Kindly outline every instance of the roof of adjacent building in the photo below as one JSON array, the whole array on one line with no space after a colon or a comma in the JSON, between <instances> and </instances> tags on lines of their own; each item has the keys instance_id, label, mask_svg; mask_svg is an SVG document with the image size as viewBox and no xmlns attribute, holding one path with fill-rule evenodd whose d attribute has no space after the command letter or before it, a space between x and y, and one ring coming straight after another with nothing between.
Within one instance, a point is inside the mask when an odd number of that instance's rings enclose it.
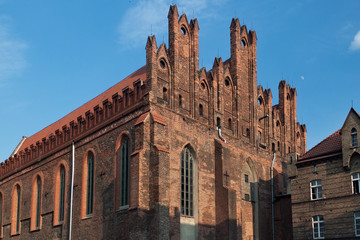
<instances>
[{"instance_id":1,"label":"roof of adjacent building","mask_svg":"<svg viewBox=\"0 0 360 240\"><path fill-rule=\"evenodd\" d=\"M341 137L340 133L341 129L340 129L335 132L326 138L318 144L308 151L298 159L298 162L300 162L322 156L327 156L334 153L341 151L342 147Z\"/></svg>"},{"instance_id":2,"label":"roof of adjacent building","mask_svg":"<svg viewBox=\"0 0 360 240\"><path fill-rule=\"evenodd\" d=\"M301 163L324 158L333 156L337 154L342 153L342 147L341 132L342 128L341 128L326 138L318 144L301 156L299 157L298 162ZM348 115L349 116L351 112L352 112L356 113L354 114L360 117L360 116L352 107Z\"/></svg>"},{"instance_id":3,"label":"roof of adjacent building","mask_svg":"<svg viewBox=\"0 0 360 240\"><path fill-rule=\"evenodd\" d=\"M85 116L86 111L92 110L97 105L101 106L105 99L111 100L113 95L117 93L122 96L122 91L127 87L132 87L133 83L140 79L144 81L146 78L146 66L144 66L139 69L124 79L107 90L91 100L81 106L65 116L59 120L46 127L40 131L29 137L22 143L20 147L16 152L19 152L28 148L32 145L34 145L39 141L46 137L47 138L52 134L54 134L57 129L61 130L64 125L68 125L71 121L75 121L80 116Z\"/></svg>"}]
</instances>

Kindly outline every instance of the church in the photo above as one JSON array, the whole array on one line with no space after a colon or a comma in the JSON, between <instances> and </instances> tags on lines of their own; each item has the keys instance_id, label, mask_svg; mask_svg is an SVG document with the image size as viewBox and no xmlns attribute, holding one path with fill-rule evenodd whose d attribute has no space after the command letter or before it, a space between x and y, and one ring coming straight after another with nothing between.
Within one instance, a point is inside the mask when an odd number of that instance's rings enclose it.
<instances>
[{"instance_id":1,"label":"church","mask_svg":"<svg viewBox=\"0 0 360 240\"><path fill-rule=\"evenodd\" d=\"M279 84L279 103L273 106L271 90L257 84L257 37L255 31L249 30L236 19L232 19L230 26L231 55L229 59L215 58L212 69L199 68L199 28L197 19L188 20L185 14L179 16L177 6L171 5L168 14L169 43L158 46L155 36L149 36L146 43L146 64L109 89L37 133L22 140L9 158L0 164L0 236L4 239L239 239L292 239L291 196L289 174L296 167L293 159L306 152L306 126L297 122L297 91L283 80Z\"/></svg>"}]
</instances>

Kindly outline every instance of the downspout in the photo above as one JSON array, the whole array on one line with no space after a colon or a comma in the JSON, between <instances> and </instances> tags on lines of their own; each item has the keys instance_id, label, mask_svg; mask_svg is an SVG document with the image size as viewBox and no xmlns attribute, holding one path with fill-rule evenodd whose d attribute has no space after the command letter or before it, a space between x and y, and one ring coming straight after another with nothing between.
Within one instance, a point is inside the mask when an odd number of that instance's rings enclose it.
<instances>
[{"instance_id":1,"label":"downspout","mask_svg":"<svg viewBox=\"0 0 360 240\"><path fill-rule=\"evenodd\" d=\"M271 197L272 213L272 240L275 240L275 231L274 214L274 187L273 172L273 168L276 156L274 151L273 155L273 158L271 166Z\"/></svg>"},{"instance_id":2,"label":"downspout","mask_svg":"<svg viewBox=\"0 0 360 240\"><path fill-rule=\"evenodd\" d=\"M73 201L73 197L74 179L74 173L75 165L74 167L75 161L75 146L73 141L72 144L72 165L71 182L71 186L70 201L70 205L69 228L69 235L68 239L71 240L72 228L72 215Z\"/></svg>"},{"instance_id":3,"label":"downspout","mask_svg":"<svg viewBox=\"0 0 360 240\"><path fill-rule=\"evenodd\" d=\"M224 138L221 134L221 127L219 126L217 126L218 134L221 140L225 142L226 144L226 139L224 139Z\"/></svg>"}]
</instances>

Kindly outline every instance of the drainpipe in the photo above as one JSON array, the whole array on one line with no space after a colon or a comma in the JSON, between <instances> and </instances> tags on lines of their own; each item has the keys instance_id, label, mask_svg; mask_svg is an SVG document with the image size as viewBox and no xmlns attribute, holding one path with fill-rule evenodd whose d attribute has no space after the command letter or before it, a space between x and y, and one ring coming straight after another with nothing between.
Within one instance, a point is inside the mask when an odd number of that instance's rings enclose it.
<instances>
[{"instance_id":1,"label":"drainpipe","mask_svg":"<svg viewBox=\"0 0 360 240\"><path fill-rule=\"evenodd\" d=\"M276 156L274 151L273 155L273 158L271 166L271 196L272 212L272 240L275 240L275 233L274 216L274 187L273 172L273 168Z\"/></svg>"},{"instance_id":2,"label":"drainpipe","mask_svg":"<svg viewBox=\"0 0 360 240\"><path fill-rule=\"evenodd\" d=\"M224 139L224 138L221 134L221 127L219 126L217 126L218 134L221 140L225 142L226 144L226 139Z\"/></svg>"},{"instance_id":3,"label":"drainpipe","mask_svg":"<svg viewBox=\"0 0 360 240\"><path fill-rule=\"evenodd\" d=\"M72 164L71 181L71 186L70 203L69 226L69 235L68 239L71 240L72 228L72 216L73 200L73 196L74 180L75 158L75 146L73 141L72 144Z\"/></svg>"}]
</instances>

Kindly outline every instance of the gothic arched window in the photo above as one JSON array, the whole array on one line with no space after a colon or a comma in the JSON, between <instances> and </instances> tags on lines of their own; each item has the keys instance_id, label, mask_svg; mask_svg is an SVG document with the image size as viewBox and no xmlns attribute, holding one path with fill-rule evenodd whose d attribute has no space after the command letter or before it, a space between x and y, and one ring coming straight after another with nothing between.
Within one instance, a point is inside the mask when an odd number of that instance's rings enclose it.
<instances>
[{"instance_id":1,"label":"gothic arched window","mask_svg":"<svg viewBox=\"0 0 360 240\"><path fill-rule=\"evenodd\" d=\"M117 183L118 189L116 190L118 193L118 199L119 199L117 204L118 208L127 208L129 205L129 167L130 145L130 141L129 139L126 135L122 138L120 147L117 151Z\"/></svg>"},{"instance_id":2,"label":"gothic arched window","mask_svg":"<svg viewBox=\"0 0 360 240\"><path fill-rule=\"evenodd\" d=\"M94 156L93 152L89 151L88 152L86 158L84 159L83 168L83 182L82 187L83 185L82 192L82 218L87 217L92 215L93 213L93 209L94 187Z\"/></svg>"},{"instance_id":3,"label":"gothic arched window","mask_svg":"<svg viewBox=\"0 0 360 240\"><path fill-rule=\"evenodd\" d=\"M16 184L12 192L12 200L11 219L11 235L21 234L20 233L20 211L21 189L19 185L17 184Z\"/></svg>"},{"instance_id":4,"label":"gothic arched window","mask_svg":"<svg viewBox=\"0 0 360 240\"><path fill-rule=\"evenodd\" d=\"M55 191L54 212L54 225L62 224L64 222L65 198L66 173L65 168L63 164L61 164L58 168L56 172L55 181Z\"/></svg>"},{"instance_id":5,"label":"gothic arched window","mask_svg":"<svg viewBox=\"0 0 360 240\"><path fill-rule=\"evenodd\" d=\"M181 215L186 216L193 217L194 215L194 158L189 148L187 147L182 151L181 156Z\"/></svg>"},{"instance_id":6,"label":"gothic arched window","mask_svg":"<svg viewBox=\"0 0 360 240\"><path fill-rule=\"evenodd\" d=\"M32 193L32 197L31 216L31 230L35 230L40 229L41 217L41 197L42 183L41 178L38 174L33 181Z\"/></svg>"}]
</instances>

